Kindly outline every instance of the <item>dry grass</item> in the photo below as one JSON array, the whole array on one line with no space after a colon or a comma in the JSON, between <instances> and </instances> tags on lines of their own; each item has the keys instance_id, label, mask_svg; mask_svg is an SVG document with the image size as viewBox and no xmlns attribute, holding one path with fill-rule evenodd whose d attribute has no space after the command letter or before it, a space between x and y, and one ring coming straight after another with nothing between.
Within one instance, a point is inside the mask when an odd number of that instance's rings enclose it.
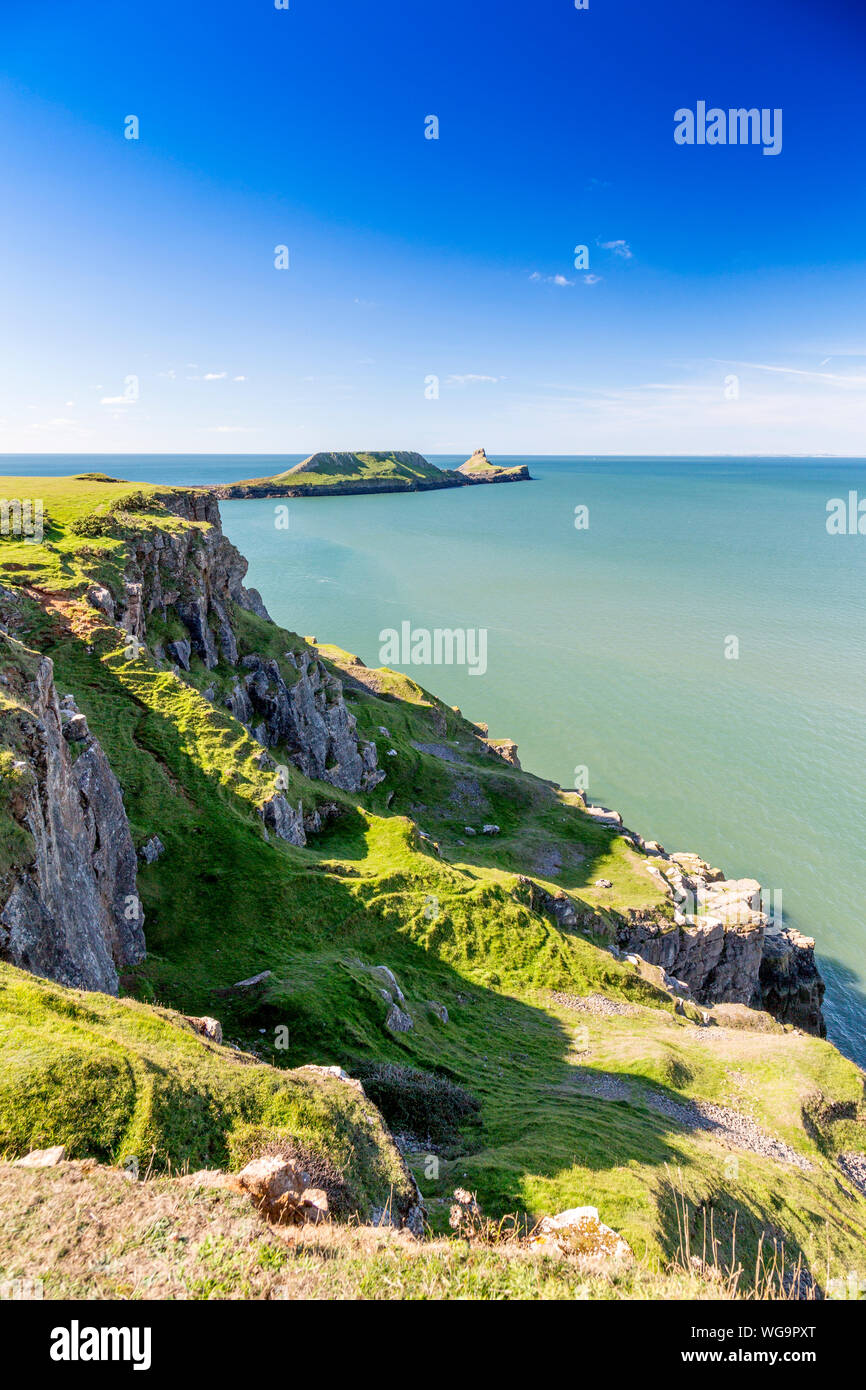
<instances>
[{"instance_id":1,"label":"dry grass","mask_svg":"<svg viewBox=\"0 0 866 1390\"><path fill-rule=\"evenodd\" d=\"M18 1279L41 1280L45 1299L135 1299L374 1300L385 1299L731 1299L756 1296L740 1292L740 1269L725 1268L711 1226L697 1253L691 1247L689 1214L681 1197L682 1237L679 1256L667 1270L639 1261L605 1267L572 1254L558 1258L528 1248L529 1233L516 1222L487 1223L481 1215L456 1237L419 1240L398 1229L332 1224L285 1229L266 1225L245 1198L196 1176L133 1182L117 1169L86 1162L68 1162L49 1170L27 1170L0 1163L0 1282ZM778 1251L773 1260L765 1259L758 1284L759 1297L793 1297Z\"/></svg>"}]
</instances>

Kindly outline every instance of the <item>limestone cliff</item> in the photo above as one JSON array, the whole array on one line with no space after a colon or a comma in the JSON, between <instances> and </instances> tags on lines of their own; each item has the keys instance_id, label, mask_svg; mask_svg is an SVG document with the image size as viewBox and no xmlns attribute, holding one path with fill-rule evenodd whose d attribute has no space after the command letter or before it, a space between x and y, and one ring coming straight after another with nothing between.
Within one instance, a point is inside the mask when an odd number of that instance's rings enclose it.
<instances>
[{"instance_id":1,"label":"limestone cliff","mask_svg":"<svg viewBox=\"0 0 866 1390\"><path fill-rule=\"evenodd\" d=\"M288 684L277 661L252 653L240 659L232 612L233 605L265 619L269 617L258 592L243 585L249 563L223 534L217 500L203 492L169 493L162 499L172 514L191 524L175 531L159 525L130 541L124 593L116 603L105 591L91 592L89 600L143 644L147 641L147 619L158 613L164 620L176 614L189 636L154 649L157 660L165 655L185 670L193 653L211 670L221 663L238 669L238 678L224 703L265 748L284 746L290 759L306 775L352 792L371 789L386 775L377 766L376 745L358 739L355 719L345 705L341 683L309 649L284 655L298 676ZM280 837L303 844L303 831L280 797L265 818Z\"/></svg>"},{"instance_id":2,"label":"limestone cliff","mask_svg":"<svg viewBox=\"0 0 866 1390\"><path fill-rule=\"evenodd\" d=\"M666 854L660 846L652 844L648 869L665 889L674 907L673 922L651 914L633 914L617 931L618 946L662 967L674 980L684 983L698 1002L710 1005L722 1002L747 1004L765 1010L781 1020L823 1037L827 1032L821 1009L825 987L814 958L814 941L771 917L764 910L761 885L753 879L728 880L694 854Z\"/></svg>"},{"instance_id":3,"label":"limestone cliff","mask_svg":"<svg viewBox=\"0 0 866 1390\"><path fill-rule=\"evenodd\" d=\"M70 696L60 701L54 685L52 661L34 656L5 634L0 635L3 670L4 831L21 849L0 879L0 959L64 984L117 994L119 971L144 958L143 916L136 888L136 857L119 785L102 750Z\"/></svg>"}]
</instances>

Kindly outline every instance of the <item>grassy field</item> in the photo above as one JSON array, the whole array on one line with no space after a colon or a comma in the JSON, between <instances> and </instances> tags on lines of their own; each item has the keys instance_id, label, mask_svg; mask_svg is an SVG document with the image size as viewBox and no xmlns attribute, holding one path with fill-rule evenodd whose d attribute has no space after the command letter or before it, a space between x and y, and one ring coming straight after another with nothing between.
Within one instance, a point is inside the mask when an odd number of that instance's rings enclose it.
<instances>
[{"instance_id":1,"label":"grassy field","mask_svg":"<svg viewBox=\"0 0 866 1390\"><path fill-rule=\"evenodd\" d=\"M866 1152L862 1073L827 1043L765 1021L762 1031L720 1008L714 1028L689 1004L683 1014L651 968L638 969L609 951L617 915L632 909L668 912L642 855L622 836L584 815L574 798L487 751L477 728L401 673L366 668L337 647L319 646L319 656L340 676L361 732L375 741L388 778L368 796L351 796L292 772L288 799L340 811L303 850L265 839L257 809L269 787L255 760L260 748L231 716L200 693L233 680L231 667L208 671L194 658L183 678L155 666L147 651L130 661L117 631L81 599L89 581L121 570L125 529L188 524L164 518L146 496L129 498L115 483L39 480L52 522L41 547L3 541L1 582L20 588L15 629L28 648L53 657L58 690L73 692L120 780L136 844L158 833L167 853L139 873L149 957L123 984L130 1002L78 996L3 969L0 1011L20 1085L0 1106L0 1152L67 1140L61 1093L91 1097L71 1148L75 1157L120 1158L131 1134L137 1150L149 1145L155 1172L219 1161L240 1118L298 1127L296 1068L306 1063L340 1064L354 1076L386 1061L448 1078L478 1098L479 1114L440 1143L429 1143L422 1113L405 1139L435 1234L445 1234L453 1187L475 1191L486 1214L526 1219L588 1203L629 1241L639 1261L630 1287L585 1285L589 1296L631 1296L677 1259L685 1209L693 1244L711 1218L722 1265L743 1264L746 1289L762 1245L784 1244L787 1257L838 1278L863 1261L866 1200L835 1163L838 1150ZM438 1245L397 1276L395 1251L386 1244L373 1259L347 1246L338 1259L361 1291L390 1286L411 1297L488 1287L492 1297L518 1284L531 1296L559 1296L544 1265L494 1252L470 1261ZM784 1159L689 1120L694 1104L725 1106L783 1146ZM242 1072L229 1055L189 1034L163 1011L216 1015L230 1040L261 1063ZM568 931L528 908L517 876L570 894L583 925ZM302 642L253 615L233 614L241 647L277 656ZM395 1036L386 1030L380 966L394 972L414 1027ZM345 1121L330 1112L313 1125L340 1167L349 1161L334 1136ZM207 1144L169 1116L190 1105L207 1110ZM303 1249L285 1258L318 1290L316 1257ZM72 526L111 511L107 533L83 538ZM254 991L235 990L234 983L268 970L271 975ZM20 649L5 650L0 670L29 659ZM491 821L498 835L467 834Z\"/></svg>"}]
</instances>

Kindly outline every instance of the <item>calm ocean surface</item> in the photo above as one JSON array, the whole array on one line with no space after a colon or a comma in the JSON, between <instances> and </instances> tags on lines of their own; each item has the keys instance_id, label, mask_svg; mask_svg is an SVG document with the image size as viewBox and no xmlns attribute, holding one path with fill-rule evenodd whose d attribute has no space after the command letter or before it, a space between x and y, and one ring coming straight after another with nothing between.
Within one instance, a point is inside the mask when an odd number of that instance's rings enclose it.
<instances>
[{"instance_id":1,"label":"calm ocean surface","mask_svg":"<svg viewBox=\"0 0 866 1390\"><path fill-rule=\"evenodd\" d=\"M336 643L379 665L379 632L407 621L420 628L487 628L488 672L476 677L454 667L412 668L413 677L498 735L516 739L524 767L571 787L577 766L588 767L590 797L621 811L627 824L671 850L692 849L733 876L754 876L781 898L786 919L816 940L828 990L825 1009L831 1038L866 1065L866 536L828 536L827 499L866 492L866 460L780 459L497 458L497 462L529 462L535 482L419 494L290 500L288 530L276 530L274 501L222 503L225 531L250 561L249 582L259 588L273 617L291 629ZM199 456L65 457L0 457L0 473L72 473L94 468L135 480L202 485L279 472L301 457ZM589 529L575 529L575 506L589 507ZM739 659L725 659L726 638L738 638Z\"/></svg>"}]
</instances>

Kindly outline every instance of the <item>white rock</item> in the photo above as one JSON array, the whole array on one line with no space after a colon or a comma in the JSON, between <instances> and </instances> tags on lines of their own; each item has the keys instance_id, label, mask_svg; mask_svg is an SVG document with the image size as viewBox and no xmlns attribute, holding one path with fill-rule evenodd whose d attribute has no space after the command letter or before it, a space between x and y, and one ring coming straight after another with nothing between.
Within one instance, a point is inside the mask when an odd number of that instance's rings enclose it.
<instances>
[{"instance_id":1,"label":"white rock","mask_svg":"<svg viewBox=\"0 0 866 1390\"><path fill-rule=\"evenodd\" d=\"M13 1166L19 1166L31 1168L44 1168L56 1166L66 1159L66 1149L63 1144L42 1150L38 1149L30 1152L22 1158L15 1160Z\"/></svg>"}]
</instances>

